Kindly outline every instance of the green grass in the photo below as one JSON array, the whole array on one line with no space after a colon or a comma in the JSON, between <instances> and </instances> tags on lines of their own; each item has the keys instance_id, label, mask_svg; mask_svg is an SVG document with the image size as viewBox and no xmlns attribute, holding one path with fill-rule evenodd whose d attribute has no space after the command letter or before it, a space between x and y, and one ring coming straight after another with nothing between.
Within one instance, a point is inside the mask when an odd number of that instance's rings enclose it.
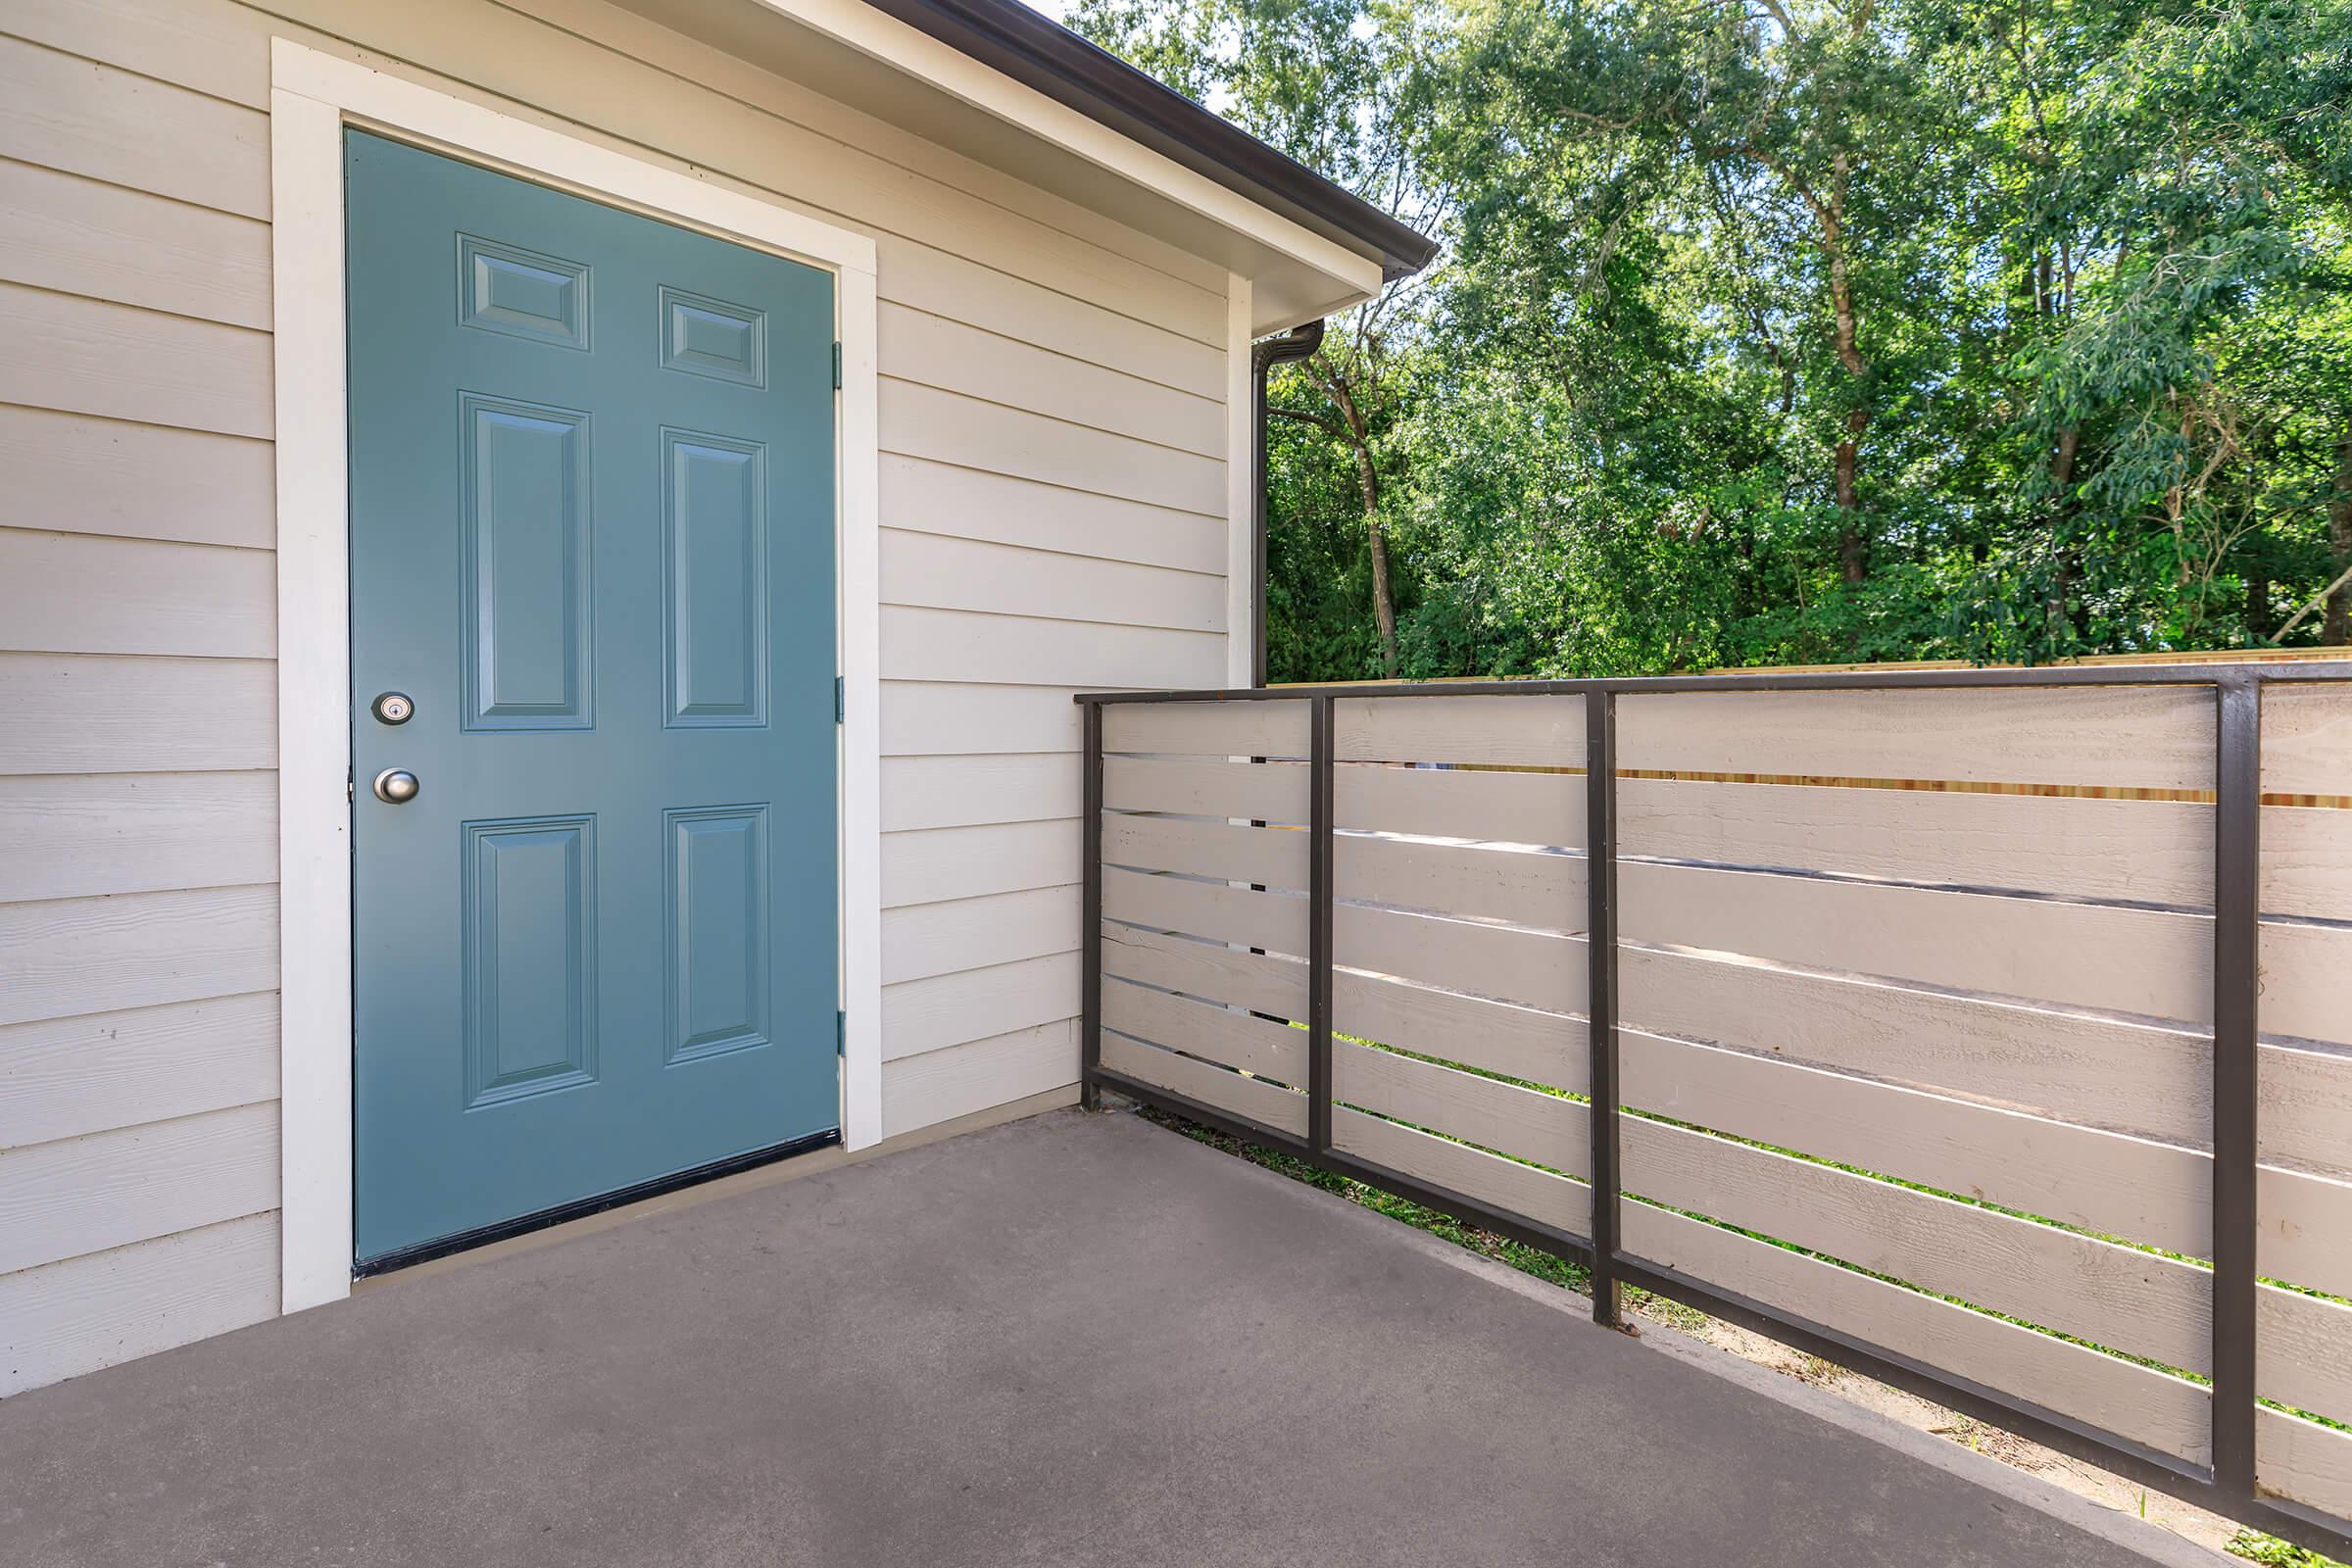
<instances>
[{"instance_id":1,"label":"green grass","mask_svg":"<svg viewBox=\"0 0 2352 1568\"><path fill-rule=\"evenodd\" d=\"M2284 1541L2242 1528L2228 1544L2227 1550L2231 1554L2271 1568L2346 1568L2336 1560Z\"/></svg>"}]
</instances>

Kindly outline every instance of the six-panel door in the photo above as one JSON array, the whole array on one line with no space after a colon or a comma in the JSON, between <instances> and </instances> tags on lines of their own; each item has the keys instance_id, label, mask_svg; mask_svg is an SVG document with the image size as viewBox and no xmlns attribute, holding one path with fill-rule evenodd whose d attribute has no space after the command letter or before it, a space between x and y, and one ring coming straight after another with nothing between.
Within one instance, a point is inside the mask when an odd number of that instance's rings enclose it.
<instances>
[{"instance_id":1,"label":"six-panel door","mask_svg":"<svg viewBox=\"0 0 2352 1568\"><path fill-rule=\"evenodd\" d=\"M356 1250L368 1261L837 1128L833 280L820 270L355 131L347 136L355 861ZM386 769L415 775L416 797L390 805L371 786Z\"/></svg>"}]
</instances>

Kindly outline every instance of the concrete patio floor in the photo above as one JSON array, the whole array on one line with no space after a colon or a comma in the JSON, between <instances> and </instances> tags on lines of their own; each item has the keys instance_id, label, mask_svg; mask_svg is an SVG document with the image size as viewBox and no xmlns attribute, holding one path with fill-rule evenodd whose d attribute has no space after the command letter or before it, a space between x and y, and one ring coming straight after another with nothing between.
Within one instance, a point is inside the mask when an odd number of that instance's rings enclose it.
<instances>
[{"instance_id":1,"label":"concrete patio floor","mask_svg":"<svg viewBox=\"0 0 2352 1568\"><path fill-rule=\"evenodd\" d=\"M1592 1328L1570 1297L1129 1116L1061 1111L443 1271L0 1403L0 1562L12 1564L1626 1564L2115 1565L2220 1560L1959 1451L1701 1349L1673 1350Z\"/></svg>"}]
</instances>

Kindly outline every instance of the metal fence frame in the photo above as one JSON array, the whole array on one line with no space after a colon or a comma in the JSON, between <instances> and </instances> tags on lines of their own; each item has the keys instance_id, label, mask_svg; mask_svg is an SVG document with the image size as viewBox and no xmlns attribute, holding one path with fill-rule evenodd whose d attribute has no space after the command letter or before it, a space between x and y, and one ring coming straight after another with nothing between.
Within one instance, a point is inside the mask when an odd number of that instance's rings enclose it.
<instances>
[{"instance_id":1,"label":"metal fence frame","mask_svg":"<svg viewBox=\"0 0 2352 1568\"><path fill-rule=\"evenodd\" d=\"M2352 1525L2256 1487L2256 1140L2262 692L2269 686L2352 682L2352 661L1835 671L1548 680L1348 683L1223 690L1077 694L1084 716L1082 885L1082 1102L1095 1107L1103 1088L1453 1216L1590 1269L1595 1323L1621 1328L1620 1286L1650 1291L2328 1555L2352 1559ZM1706 692L1881 691L2144 685L2211 687L2216 699L2213 1103L2212 1464L2204 1468L1825 1326L1624 1254L1619 1238L1615 708L1618 696ZM1334 706L1341 700L1504 696L1576 696L1586 700L1592 1236L1576 1236L1332 1148L1331 1139ZM1103 1067L1101 1063L1102 710L1110 705L1271 702L1310 704L1309 1130L1301 1140Z\"/></svg>"}]
</instances>

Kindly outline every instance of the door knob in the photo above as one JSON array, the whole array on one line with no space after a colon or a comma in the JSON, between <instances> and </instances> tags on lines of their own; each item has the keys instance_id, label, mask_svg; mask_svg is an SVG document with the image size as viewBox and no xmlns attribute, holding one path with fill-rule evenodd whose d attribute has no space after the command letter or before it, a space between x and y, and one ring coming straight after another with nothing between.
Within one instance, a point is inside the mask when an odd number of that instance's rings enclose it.
<instances>
[{"instance_id":1,"label":"door knob","mask_svg":"<svg viewBox=\"0 0 2352 1568\"><path fill-rule=\"evenodd\" d=\"M403 805L416 798L419 791L419 781L414 773L404 769L388 768L377 774L373 782L373 792L379 800L391 805Z\"/></svg>"}]
</instances>

